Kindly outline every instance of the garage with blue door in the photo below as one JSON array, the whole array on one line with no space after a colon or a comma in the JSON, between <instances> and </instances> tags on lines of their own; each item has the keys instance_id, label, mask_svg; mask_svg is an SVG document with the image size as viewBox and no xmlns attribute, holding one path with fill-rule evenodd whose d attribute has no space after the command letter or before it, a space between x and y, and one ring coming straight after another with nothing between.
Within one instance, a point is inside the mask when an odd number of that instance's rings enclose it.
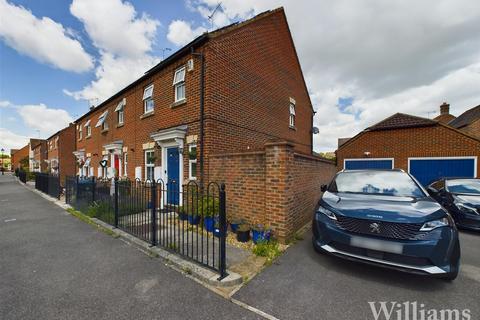
<instances>
[{"instance_id":1,"label":"garage with blue door","mask_svg":"<svg viewBox=\"0 0 480 320\"><path fill-rule=\"evenodd\" d=\"M476 177L476 157L453 157L447 158L409 158L409 172L421 183L425 186L440 178L447 177L460 177L471 178Z\"/></svg>"},{"instance_id":2,"label":"garage with blue door","mask_svg":"<svg viewBox=\"0 0 480 320\"><path fill-rule=\"evenodd\" d=\"M389 158L384 158L386 159L345 159L344 162L344 168L348 170L354 170L375 169L392 169L393 167L393 159Z\"/></svg>"}]
</instances>

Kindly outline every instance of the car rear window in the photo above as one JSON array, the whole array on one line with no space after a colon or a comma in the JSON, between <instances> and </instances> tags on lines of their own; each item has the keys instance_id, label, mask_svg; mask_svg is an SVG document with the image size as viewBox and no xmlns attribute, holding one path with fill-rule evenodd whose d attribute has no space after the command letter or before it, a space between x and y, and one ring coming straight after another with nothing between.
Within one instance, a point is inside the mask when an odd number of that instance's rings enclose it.
<instances>
[{"instance_id":1,"label":"car rear window","mask_svg":"<svg viewBox=\"0 0 480 320\"><path fill-rule=\"evenodd\" d=\"M456 179L454 180L447 180L446 184L448 191L452 193L467 194L480 194L480 180L476 179Z\"/></svg>"},{"instance_id":2,"label":"car rear window","mask_svg":"<svg viewBox=\"0 0 480 320\"><path fill-rule=\"evenodd\" d=\"M406 173L398 171L358 171L354 172L343 172L338 174L330 186L329 191L334 192L370 194L374 194L394 196L421 197L425 196L424 192L418 186L412 178Z\"/></svg>"}]
</instances>

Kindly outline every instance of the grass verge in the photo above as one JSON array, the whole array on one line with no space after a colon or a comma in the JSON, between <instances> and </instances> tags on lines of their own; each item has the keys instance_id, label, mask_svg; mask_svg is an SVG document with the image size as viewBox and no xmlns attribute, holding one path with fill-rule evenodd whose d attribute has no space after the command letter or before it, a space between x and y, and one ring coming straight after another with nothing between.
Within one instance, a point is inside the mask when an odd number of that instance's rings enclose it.
<instances>
[{"instance_id":1,"label":"grass verge","mask_svg":"<svg viewBox=\"0 0 480 320\"><path fill-rule=\"evenodd\" d=\"M66 210L71 214L80 220L91 225L95 227L106 234L116 238L120 236L111 230L100 225L93 221L91 218L79 211L70 208Z\"/></svg>"}]
</instances>

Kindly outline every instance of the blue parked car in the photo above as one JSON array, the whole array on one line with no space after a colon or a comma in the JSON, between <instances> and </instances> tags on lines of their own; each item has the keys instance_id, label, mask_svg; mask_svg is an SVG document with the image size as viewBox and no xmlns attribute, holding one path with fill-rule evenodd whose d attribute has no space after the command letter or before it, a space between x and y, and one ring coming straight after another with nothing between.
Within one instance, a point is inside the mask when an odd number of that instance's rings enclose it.
<instances>
[{"instance_id":1,"label":"blue parked car","mask_svg":"<svg viewBox=\"0 0 480 320\"><path fill-rule=\"evenodd\" d=\"M321 187L323 194L313 220L313 245L317 251L348 259L408 272L445 278L451 280L455 279L459 273L460 251L458 232L452 218L444 208L432 198L412 176L402 170L344 170L336 175L329 185Z\"/></svg>"},{"instance_id":2,"label":"blue parked car","mask_svg":"<svg viewBox=\"0 0 480 320\"><path fill-rule=\"evenodd\" d=\"M468 229L480 231L480 179L450 178L446 178L433 182L427 189L430 195L440 203L453 217L458 227Z\"/></svg>"}]
</instances>

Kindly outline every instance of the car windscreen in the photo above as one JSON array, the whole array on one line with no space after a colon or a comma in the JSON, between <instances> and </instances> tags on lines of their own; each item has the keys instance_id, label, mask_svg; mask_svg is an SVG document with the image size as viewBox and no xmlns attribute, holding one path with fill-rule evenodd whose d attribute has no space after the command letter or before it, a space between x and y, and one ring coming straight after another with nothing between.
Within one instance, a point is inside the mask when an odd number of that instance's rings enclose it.
<instances>
[{"instance_id":1,"label":"car windscreen","mask_svg":"<svg viewBox=\"0 0 480 320\"><path fill-rule=\"evenodd\" d=\"M447 180L446 183L447 190L452 193L465 194L480 194L480 179L455 179L451 180Z\"/></svg>"},{"instance_id":2,"label":"car windscreen","mask_svg":"<svg viewBox=\"0 0 480 320\"><path fill-rule=\"evenodd\" d=\"M421 197L425 196L424 192L418 186L411 178L408 174L398 171L359 171L355 172L343 172L338 174L330 186L328 191L335 192L370 194L375 194L392 196Z\"/></svg>"}]
</instances>

